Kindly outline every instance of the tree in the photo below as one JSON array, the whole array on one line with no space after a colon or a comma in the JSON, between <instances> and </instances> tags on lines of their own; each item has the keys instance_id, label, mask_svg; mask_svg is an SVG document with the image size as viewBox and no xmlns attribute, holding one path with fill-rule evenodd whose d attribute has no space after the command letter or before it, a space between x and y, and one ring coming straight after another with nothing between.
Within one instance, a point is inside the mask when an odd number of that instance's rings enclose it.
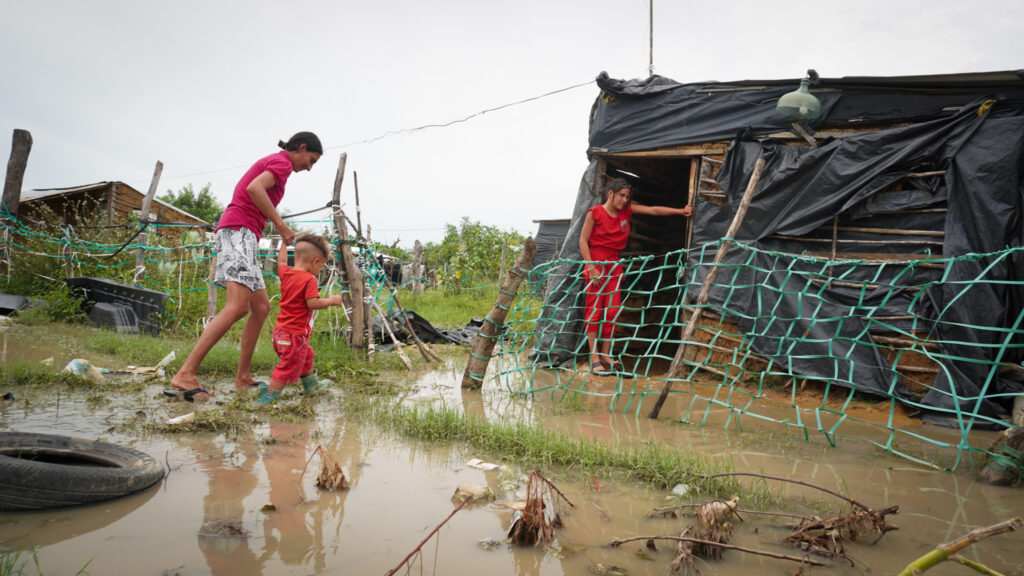
<instances>
[{"instance_id":1,"label":"tree","mask_svg":"<svg viewBox=\"0 0 1024 576\"><path fill-rule=\"evenodd\" d=\"M502 243L507 241L511 256L508 264L515 260L515 255L526 239L514 230L505 231L493 226L482 225L479 221L472 221L467 217L463 217L459 225L445 224L446 236L440 244L428 243L424 250L424 258L434 269L442 269L446 263L449 268L449 278L445 278L446 284L454 282L466 286L471 286L476 283L497 279L501 261Z\"/></svg>"},{"instance_id":2,"label":"tree","mask_svg":"<svg viewBox=\"0 0 1024 576\"><path fill-rule=\"evenodd\" d=\"M199 218L214 225L223 213L224 208L210 192L211 184L207 183L196 195L191 182L176 193L170 190L157 198L162 201L166 202Z\"/></svg>"}]
</instances>

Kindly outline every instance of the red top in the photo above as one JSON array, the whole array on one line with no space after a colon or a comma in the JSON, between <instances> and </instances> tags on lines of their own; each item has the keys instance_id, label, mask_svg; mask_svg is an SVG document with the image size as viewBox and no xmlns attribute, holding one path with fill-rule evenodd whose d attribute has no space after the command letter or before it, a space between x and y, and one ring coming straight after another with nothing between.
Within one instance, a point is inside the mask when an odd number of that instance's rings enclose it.
<instances>
[{"instance_id":1,"label":"red top","mask_svg":"<svg viewBox=\"0 0 1024 576\"><path fill-rule=\"evenodd\" d=\"M286 265L281 265L278 272L281 286L280 311L274 328L295 335L309 335L313 324L313 311L308 307L306 299L320 297L316 278L307 271L294 269Z\"/></svg>"},{"instance_id":2,"label":"red top","mask_svg":"<svg viewBox=\"0 0 1024 576\"><path fill-rule=\"evenodd\" d=\"M588 243L591 250L591 259L596 260L619 260L619 251L626 247L630 230L629 220L632 212L631 205L627 204L615 217L611 216L602 205L595 206L590 209L594 222L594 226Z\"/></svg>"},{"instance_id":3,"label":"red top","mask_svg":"<svg viewBox=\"0 0 1024 576\"><path fill-rule=\"evenodd\" d=\"M259 239L266 224L266 219L255 204L246 189L252 181L265 171L269 171L274 176L275 185L267 190L268 197L276 208L284 194L286 183L293 169L289 156L285 150L262 158L256 162L243 176L236 185L231 201L224 211L217 225L217 229L226 228L239 229L243 227L252 230Z\"/></svg>"}]
</instances>

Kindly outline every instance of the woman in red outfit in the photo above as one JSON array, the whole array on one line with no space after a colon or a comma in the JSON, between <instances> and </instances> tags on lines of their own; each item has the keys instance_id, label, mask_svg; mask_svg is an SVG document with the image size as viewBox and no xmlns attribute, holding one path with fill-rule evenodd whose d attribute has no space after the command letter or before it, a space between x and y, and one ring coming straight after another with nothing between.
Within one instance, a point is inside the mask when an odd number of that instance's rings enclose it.
<instances>
[{"instance_id":1,"label":"woman in red outfit","mask_svg":"<svg viewBox=\"0 0 1024 576\"><path fill-rule=\"evenodd\" d=\"M623 178L613 178L603 186L604 203L593 207L588 212L580 235L580 248L585 265L584 274L587 284L586 293L585 324L589 349L591 370L596 374L612 374L618 366L614 365L609 354L617 317L620 309L621 301L619 292L623 271L618 262L620 251L627 245L630 229L629 219L632 213L663 216L679 215L689 217L692 212L691 207L675 208L664 206L647 206L631 203L631 188Z\"/></svg>"}]
</instances>

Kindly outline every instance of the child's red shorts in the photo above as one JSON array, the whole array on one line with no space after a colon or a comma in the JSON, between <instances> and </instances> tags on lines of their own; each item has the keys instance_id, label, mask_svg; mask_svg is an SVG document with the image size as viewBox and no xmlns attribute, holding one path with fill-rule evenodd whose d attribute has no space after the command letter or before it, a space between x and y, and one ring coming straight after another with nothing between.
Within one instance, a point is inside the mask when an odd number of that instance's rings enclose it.
<instances>
[{"instance_id":1,"label":"child's red shorts","mask_svg":"<svg viewBox=\"0 0 1024 576\"><path fill-rule=\"evenodd\" d=\"M292 334L275 329L272 333L273 347L281 361L273 370L272 379L276 382L287 384L299 381L301 375L310 372L313 366L314 352L310 345L308 336Z\"/></svg>"}]
</instances>

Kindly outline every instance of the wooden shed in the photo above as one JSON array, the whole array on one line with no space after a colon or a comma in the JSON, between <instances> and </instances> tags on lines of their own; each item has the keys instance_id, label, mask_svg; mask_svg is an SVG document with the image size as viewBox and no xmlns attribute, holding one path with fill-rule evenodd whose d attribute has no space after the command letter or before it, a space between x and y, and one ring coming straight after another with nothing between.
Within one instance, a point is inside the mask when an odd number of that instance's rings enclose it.
<instances>
[{"instance_id":1,"label":"wooden shed","mask_svg":"<svg viewBox=\"0 0 1024 576\"><path fill-rule=\"evenodd\" d=\"M703 281L712 269L724 270L709 292L696 336L702 368L811 378L873 394L894 397L919 409L968 410L995 423L1006 415L1007 398L1022 391L1024 283L1018 277L1024 263L1024 178L1024 75L1017 70L929 76L818 78L811 89L822 105L821 117L807 125L793 125L775 110L777 101L801 82L797 79L682 84L659 76L641 80L596 79L601 92L591 111L589 164L579 188L572 222L559 258L578 261L576 242L588 208L599 203L597 191L606 178L625 177L634 188L634 200L645 205L693 206L693 217L686 220L635 215L624 259L632 259L625 278L617 344L639 364L672 357ZM560 365L585 351L578 267L563 267L564 280L548 289L533 356L541 364ZM740 246L714 261L750 181L756 182L750 208L729 241ZM759 181L752 178L757 160L765 165Z\"/></svg>"},{"instance_id":2,"label":"wooden shed","mask_svg":"<svg viewBox=\"0 0 1024 576\"><path fill-rule=\"evenodd\" d=\"M123 224L137 218L141 210L145 194L122 182L112 181L65 188L37 189L22 193L19 212L28 218L39 218L45 212L52 212L64 223L78 224L109 225ZM191 224L201 227L209 227L210 223L154 197L150 212L151 218L160 223ZM162 233L169 236L176 236L181 233L179 228L163 228Z\"/></svg>"}]
</instances>

